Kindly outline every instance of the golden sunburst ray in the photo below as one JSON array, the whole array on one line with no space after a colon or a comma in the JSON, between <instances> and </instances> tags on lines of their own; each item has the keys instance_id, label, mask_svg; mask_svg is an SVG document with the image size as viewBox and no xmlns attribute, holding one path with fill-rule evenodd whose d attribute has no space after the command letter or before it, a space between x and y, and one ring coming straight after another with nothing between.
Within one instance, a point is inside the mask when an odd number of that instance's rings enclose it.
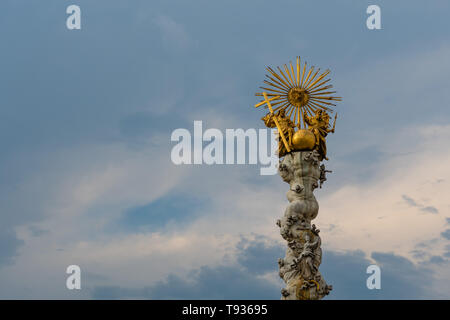
<instances>
[{"instance_id":1,"label":"golden sunburst ray","mask_svg":"<svg viewBox=\"0 0 450 320\"><path fill-rule=\"evenodd\" d=\"M297 116L298 108L294 108L293 116L294 121L294 123L297 118Z\"/></svg>"},{"instance_id":2,"label":"golden sunburst ray","mask_svg":"<svg viewBox=\"0 0 450 320\"><path fill-rule=\"evenodd\" d=\"M259 87L262 89L274 92L277 93L274 95L284 95L284 92L276 90L269 88L263 87Z\"/></svg>"},{"instance_id":3,"label":"golden sunburst ray","mask_svg":"<svg viewBox=\"0 0 450 320\"><path fill-rule=\"evenodd\" d=\"M333 97L317 96L312 96L312 98L322 100L327 100L342 101L338 98L340 97Z\"/></svg>"},{"instance_id":4,"label":"golden sunburst ray","mask_svg":"<svg viewBox=\"0 0 450 320\"><path fill-rule=\"evenodd\" d=\"M275 109L287 108L289 106L289 102L283 101L281 101L281 104L277 105L277 107L273 109ZM272 105L273 107L273 104Z\"/></svg>"},{"instance_id":5,"label":"golden sunburst ray","mask_svg":"<svg viewBox=\"0 0 450 320\"><path fill-rule=\"evenodd\" d=\"M324 101L319 100L311 99L311 101L319 104L325 104L331 106L336 106L336 104L331 103Z\"/></svg>"},{"instance_id":6,"label":"golden sunburst ray","mask_svg":"<svg viewBox=\"0 0 450 320\"><path fill-rule=\"evenodd\" d=\"M274 70L269 67L267 67L267 70L275 77L280 81L281 81L286 88L290 88L290 86L286 83L284 81Z\"/></svg>"},{"instance_id":7,"label":"golden sunburst ray","mask_svg":"<svg viewBox=\"0 0 450 320\"><path fill-rule=\"evenodd\" d=\"M290 80L290 83L293 85L291 86L295 86L295 82L294 82L290 72L287 65L285 63L284 67L285 71L288 76Z\"/></svg>"},{"instance_id":8,"label":"golden sunburst ray","mask_svg":"<svg viewBox=\"0 0 450 320\"><path fill-rule=\"evenodd\" d=\"M268 85L276 88L283 91L287 89L283 89L282 87L272 83L266 80L263 81L263 82ZM271 91L275 91L277 90L273 90Z\"/></svg>"},{"instance_id":9,"label":"golden sunburst ray","mask_svg":"<svg viewBox=\"0 0 450 320\"><path fill-rule=\"evenodd\" d=\"M277 67L278 70L282 76L289 85L291 87L294 85L292 84L291 84L288 78L284 73L280 67Z\"/></svg>"},{"instance_id":10,"label":"golden sunburst ray","mask_svg":"<svg viewBox=\"0 0 450 320\"><path fill-rule=\"evenodd\" d=\"M297 85L297 81L295 76L295 72L291 61L290 62L290 66L292 74L292 76L294 80L295 81L293 81L295 85Z\"/></svg>"},{"instance_id":11,"label":"golden sunburst ray","mask_svg":"<svg viewBox=\"0 0 450 320\"><path fill-rule=\"evenodd\" d=\"M280 86L284 87L285 88L289 88L287 87L278 80L266 74L266 77L272 81L273 82L279 85Z\"/></svg>"},{"instance_id":12,"label":"golden sunburst ray","mask_svg":"<svg viewBox=\"0 0 450 320\"><path fill-rule=\"evenodd\" d=\"M320 81L330 73L330 70L327 70L323 73L311 83L309 84L307 88L308 90L312 90L317 87L321 85L321 83ZM330 79L326 80L324 81L329 81Z\"/></svg>"},{"instance_id":13,"label":"golden sunburst ray","mask_svg":"<svg viewBox=\"0 0 450 320\"><path fill-rule=\"evenodd\" d=\"M267 96L273 96L271 97L276 96L280 96L276 94L267 93L266 92ZM263 93L255 93L255 96L263 96Z\"/></svg>"},{"instance_id":14,"label":"golden sunburst ray","mask_svg":"<svg viewBox=\"0 0 450 320\"><path fill-rule=\"evenodd\" d=\"M308 104L305 109L306 114L309 116L313 116L315 111L315 109L311 106Z\"/></svg>"},{"instance_id":15,"label":"golden sunburst ray","mask_svg":"<svg viewBox=\"0 0 450 320\"><path fill-rule=\"evenodd\" d=\"M297 109L293 106L291 105L288 107L289 109L288 117L290 118L294 110L295 110Z\"/></svg>"},{"instance_id":16,"label":"golden sunburst ray","mask_svg":"<svg viewBox=\"0 0 450 320\"><path fill-rule=\"evenodd\" d=\"M320 89L310 90L309 91L311 94L325 90L333 88L333 86L331 85L327 85L327 86L319 88Z\"/></svg>"},{"instance_id":17,"label":"golden sunburst ray","mask_svg":"<svg viewBox=\"0 0 450 320\"><path fill-rule=\"evenodd\" d=\"M326 111L333 112L332 109L321 104L316 102L310 101L309 103L310 107L320 108Z\"/></svg>"},{"instance_id":18,"label":"golden sunburst ray","mask_svg":"<svg viewBox=\"0 0 450 320\"><path fill-rule=\"evenodd\" d=\"M321 82L318 83L313 86L314 87L308 88L309 93L310 92L313 90L320 89L328 82L331 81L330 77L329 79L326 79Z\"/></svg>"},{"instance_id":19,"label":"golden sunburst ray","mask_svg":"<svg viewBox=\"0 0 450 320\"><path fill-rule=\"evenodd\" d=\"M337 101L341 101L342 97L335 97L336 91L327 90L334 87L328 83L331 79L327 77L331 71L328 69L322 72L321 69L313 66L308 67L306 62L303 62L299 56L295 59L295 66L292 61L277 68L265 67L268 72L264 81L266 86L260 88L267 92L267 97L269 97L274 111L284 110L286 115L298 128L302 128L306 127L305 116L314 116L318 108L330 112L334 112L332 108L337 105L331 102ZM264 105L263 101L254 106ZM263 96L263 93L257 93L256 96Z\"/></svg>"},{"instance_id":20,"label":"golden sunburst ray","mask_svg":"<svg viewBox=\"0 0 450 320\"><path fill-rule=\"evenodd\" d=\"M305 61L302 73L302 77L300 85L300 87L303 87L304 79L306 70L306 66L307 64Z\"/></svg>"},{"instance_id":21,"label":"golden sunburst ray","mask_svg":"<svg viewBox=\"0 0 450 320\"><path fill-rule=\"evenodd\" d=\"M308 83L310 77L315 67L313 65L309 70L309 71L305 79L305 86L306 88L306 83Z\"/></svg>"},{"instance_id":22,"label":"golden sunburst ray","mask_svg":"<svg viewBox=\"0 0 450 320\"><path fill-rule=\"evenodd\" d=\"M282 100L280 101L278 101L274 103L271 102L272 107L277 108L281 106L279 105L286 103Z\"/></svg>"},{"instance_id":23,"label":"golden sunburst ray","mask_svg":"<svg viewBox=\"0 0 450 320\"><path fill-rule=\"evenodd\" d=\"M309 95L312 97L318 97L319 95L328 94L333 94L337 92L335 91L328 91L324 92L319 92L314 94L312 93Z\"/></svg>"},{"instance_id":24,"label":"golden sunburst ray","mask_svg":"<svg viewBox=\"0 0 450 320\"><path fill-rule=\"evenodd\" d=\"M315 78L320 71L322 69L318 68L317 69L315 72L307 82L305 83L305 87L308 87L309 85Z\"/></svg>"},{"instance_id":25,"label":"golden sunburst ray","mask_svg":"<svg viewBox=\"0 0 450 320\"><path fill-rule=\"evenodd\" d=\"M281 103L285 101L285 99L284 99L280 96L276 96L276 99L275 96L273 100L270 100L275 102L271 103L272 105L276 105Z\"/></svg>"},{"instance_id":26,"label":"golden sunburst ray","mask_svg":"<svg viewBox=\"0 0 450 320\"><path fill-rule=\"evenodd\" d=\"M306 129L307 125L306 120L305 121L305 116L304 116L306 111L302 109L301 108L302 116L303 125Z\"/></svg>"}]
</instances>

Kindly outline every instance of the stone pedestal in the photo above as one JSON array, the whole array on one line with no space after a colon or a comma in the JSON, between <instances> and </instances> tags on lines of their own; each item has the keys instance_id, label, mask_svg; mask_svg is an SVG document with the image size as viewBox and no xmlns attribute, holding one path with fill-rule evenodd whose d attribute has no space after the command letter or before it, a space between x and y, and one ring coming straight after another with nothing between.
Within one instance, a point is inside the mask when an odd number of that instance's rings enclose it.
<instances>
[{"instance_id":1,"label":"stone pedestal","mask_svg":"<svg viewBox=\"0 0 450 320\"><path fill-rule=\"evenodd\" d=\"M319 232L315 225L311 225L311 221L317 217L319 206L313 192L325 180L325 165L320 166L319 155L316 151L297 151L286 155L280 162L279 173L283 180L289 184L290 188L287 194L287 198L290 202L282 218L277 221L282 236L287 242L286 257L279 259L279 275L286 282L286 287L281 290L282 300L316 300L321 299L331 291L332 286L326 284L319 270L322 256L321 243Z\"/></svg>"}]
</instances>

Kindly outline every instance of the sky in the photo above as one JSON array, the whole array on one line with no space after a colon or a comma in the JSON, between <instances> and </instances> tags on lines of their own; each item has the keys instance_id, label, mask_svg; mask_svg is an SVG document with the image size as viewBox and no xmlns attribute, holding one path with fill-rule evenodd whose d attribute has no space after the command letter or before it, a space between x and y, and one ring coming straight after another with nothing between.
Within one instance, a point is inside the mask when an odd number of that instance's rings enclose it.
<instances>
[{"instance_id":1,"label":"sky","mask_svg":"<svg viewBox=\"0 0 450 320\"><path fill-rule=\"evenodd\" d=\"M344 100L335 108L339 115L335 134L327 137L330 174L323 188L315 191L321 208L314 222L321 231L323 254L321 273L334 290L326 299L448 299L450 295L450 117L449 107L450 57L449 1L431 1L307 1L269 0L189 1L49 0L41 1L3 0L0 4L0 155L0 299L279 299L283 284L278 275L277 259L284 256L286 246L274 222L281 217L288 202L285 197L288 187L278 175L260 176L260 165L174 165L171 160L171 133L178 128L193 130L194 120L202 120L204 128L264 128L263 111L253 108L268 66L280 66L301 56L308 64L330 69L333 85ZM81 30L66 29L66 8L73 3L81 8ZM74 264L81 267L81 290L66 289L66 267ZM381 30L368 30L366 8L373 3L381 6ZM373 263L381 267L381 290L368 290L366 268Z\"/></svg>"}]
</instances>

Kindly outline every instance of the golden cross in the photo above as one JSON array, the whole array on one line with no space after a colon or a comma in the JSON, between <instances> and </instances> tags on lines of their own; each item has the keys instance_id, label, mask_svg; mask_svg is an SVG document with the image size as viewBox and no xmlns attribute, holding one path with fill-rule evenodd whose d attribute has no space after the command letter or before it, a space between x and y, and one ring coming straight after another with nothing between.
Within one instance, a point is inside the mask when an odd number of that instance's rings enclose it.
<instances>
[{"instance_id":1,"label":"golden cross","mask_svg":"<svg viewBox=\"0 0 450 320\"><path fill-rule=\"evenodd\" d=\"M282 131L278 122L278 120L273 111L270 101L276 99L280 97L278 96L276 96L269 99L266 92L263 92L264 99L265 100L255 105L255 107L258 107L264 104L267 104L271 114L273 115L273 119L275 123L279 133L286 148L287 152L291 152L289 145Z\"/></svg>"}]
</instances>

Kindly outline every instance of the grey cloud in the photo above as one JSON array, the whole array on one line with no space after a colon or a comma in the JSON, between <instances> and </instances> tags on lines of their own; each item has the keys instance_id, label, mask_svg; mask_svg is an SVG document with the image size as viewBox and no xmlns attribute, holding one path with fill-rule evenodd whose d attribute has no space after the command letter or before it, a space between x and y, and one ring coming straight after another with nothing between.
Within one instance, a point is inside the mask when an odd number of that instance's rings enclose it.
<instances>
[{"instance_id":1,"label":"grey cloud","mask_svg":"<svg viewBox=\"0 0 450 320\"><path fill-rule=\"evenodd\" d=\"M417 243L415 247L420 248L426 248L430 246L425 242L419 242L421 243Z\"/></svg>"},{"instance_id":2,"label":"grey cloud","mask_svg":"<svg viewBox=\"0 0 450 320\"><path fill-rule=\"evenodd\" d=\"M179 23L175 21L170 17L162 15L158 15L154 20L154 22L160 30L163 44L169 53L170 52L185 50L190 46L192 42L191 38L184 27Z\"/></svg>"},{"instance_id":3,"label":"grey cloud","mask_svg":"<svg viewBox=\"0 0 450 320\"><path fill-rule=\"evenodd\" d=\"M423 205L418 203L413 199L410 197L406 195L402 195L403 200L410 206L420 208L420 211L436 214L439 213L438 209L433 206L423 206Z\"/></svg>"},{"instance_id":4,"label":"grey cloud","mask_svg":"<svg viewBox=\"0 0 450 320\"><path fill-rule=\"evenodd\" d=\"M118 286L97 286L93 288L92 295L93 299L114 299L133 298L156 299L255 299L279 299L280 291L282 287L281 281L278 287L260 276L266 273L277 270L277 258L283 256L283 248L277 243L260 240L265 237L259 237L255 240L250 240L244 237L237 245L237 257L238 265L213 267L203 266L198 269L190 271L185 278L171 273L165 280L159 282L154 285L141 288L125 288Z\"/></svg>"},{"instance_id":5,"label":"grey cloud","mask_svg":"<svg viewBox=\"0 0 450 320\"><path fill-rule=\"evenodd\" d=\"M84 271L83 272L83 281L94 282L105 282L111 279L108 277L104 275L92 272Z\"/></svg>"},{"instance_id":6,"label":"grey cloud","mask_svg":"<svg viewBox=\"0 0 450 320\"><path fill-rule=\"evenodd\" d=\"M2 230L0 233L0 266L12 263L14 257L17 253L17 249L25 243L16 237L15 233L11 231L7 230Z\"/></svg>"},{"instance_id":7,"label":"grey cloud","mask_svg":"<svg viewBox=\"0 0 450 320\"><path fill-rule=\"evenodd\" d=\"M448 229L443 232L441 234L442 237L448 240L450 240L450 229Z\"/></svg>"},{"instance_id":8,"label":"grey cloud","mask_svg":"<svg viewBox=\"0 0 450 320\"><path fill-rule=\"evenodd\" d=\"M38 237L45 234L49 233L49 230L47 230L34 226L29 226L28 228L31 233L34 237Z\"/></svg>"},{"instance_id":9,"label":"grey cloud","mask_svg":"<svg viewBox=\"0 0 450 320\"><path fill-rule=\"evenodd\" d=\"M282 252L283 248L277 243L268 244L268 241L243 239L238 246L237 265L212 267L204 266L192 271L185 277L171 274L164 280L159 282L154 285L140 288L125 288L118 286L97 286L92 288L92 297L96 299L114 299L133 298L158 299L280 299L280 290L283 286L282 280L277 285L266 280L260 276L270 271L277 272L276 259ZM369 290L366 286L367 275L366 270L369 265L373 264L362 251L340 252L324 251L321 271L327 282L333 285L333 292L325 299L417 299L429 297L428 286L431 280L431 275L427 269L416 265L406 258L390 253L373 253L372 257L381 268L382 284L382 290Z\"/></svg>"},{"instance_id":10,"label":"grey cloud","mask_svg":"<svg viewBox=\"0 0 450 320\"><path fill-rule=\"evenodd\" d=\"M430 206L426 206L428 207L424 207L420 209L422 211L431 213L435 214L439 213L438 209L434 208L436 207Z\"/></svg>"},{"instance_id":11,"label":"grey cloud","mask_svg":"<svg viewBox=\"0 0 450 320\"><path fill-rule=\"evenodd\" d=\"M226 266L212 267L204 266L196 270L192 271L186 278L171 274L163 281L159 282L153 286L141 288L124 288L116 286L102 286L94 288L92 296L95 299L114 299L133 298L156 299L252 299L256 297L258 299L278 299L280 288L239 266Z\"/></svg>"},{"instance_id":12,"label":"grey cloud","mask_svg":"<svg viewBox=\"0 0 450 320\"><path fill-rule=\"evenodd\" d=\"M429 269L416 265L406 258L392 253L385 253L377 252L372 254L372 257L381 268L382 276L382 288L379 293L380 298L385 299L422 299L428 297L431 293L429 291L429 286L432 280L432 274Z\"/></svg>"},{"instance_id":13,"label":"grey cloud","mask_svg":"<svg viewBox=\"0 0 450 320\"><path fill-rule=\"evenodd\" d=\"M435 256L437 255L430 257L430 258L428 262L434 264L441 264L446 262L447 260L440 256Z\"/></svg>"},{"instance_id":14,"label":"grey cloud","mask_svg":"<svg viewBox=\"0 0 450 320\"><path fill-rule=\"evenodd\" d=\"M420 206L414 201L415 200L411 198L406 195L402 195L402 197L408 205L413 206L411 207L416 207Z\"/></svg>"},{"instance_id":15,"label":"grey cloud","mask_svg":"<svg viewBox=\"0 0 450 320\"><path fill-rule=\"evenodd\" d=\"M238 245L239 252L238 257L238 262L248 270L252 270L253 272L262 273L272 271L278 269L277 259L283 257L285 249L280 244L276 243L272 243L268 244L264 242L260 241L250 241L244 237Z\"/></svg>"},{"instance_id":16,"label":"grey cloud","mask_svg":"<svg viewBox=\"0 0 450 320\"><path fill-rule=\"evenodd\" d=\"M426 251L422 250L413 250L409 252L413 255L414 258L419 259L424 259L427 255Z\"/></svg>"},{"instance_id":17,"label":"grey cloud","mask_svg":"<svg viewBox=\"0 0 450 320\"><path fill-rule=\"evenodd\" d=\"M428 281L431 279L427 270L416 265L406 258L390 253L385 253L377 252L372 254L372 258L381 270L381 290L369 290L366 285L367 276L366 272L367 266L375 264L368 259L362 251L357 251L340 253L331 251L325 251L323 257L323 261L321 271L328 283L333 284L333 291L327 299L418 299L422 298L428 294Z\"/></svg>"}]
</instances>

